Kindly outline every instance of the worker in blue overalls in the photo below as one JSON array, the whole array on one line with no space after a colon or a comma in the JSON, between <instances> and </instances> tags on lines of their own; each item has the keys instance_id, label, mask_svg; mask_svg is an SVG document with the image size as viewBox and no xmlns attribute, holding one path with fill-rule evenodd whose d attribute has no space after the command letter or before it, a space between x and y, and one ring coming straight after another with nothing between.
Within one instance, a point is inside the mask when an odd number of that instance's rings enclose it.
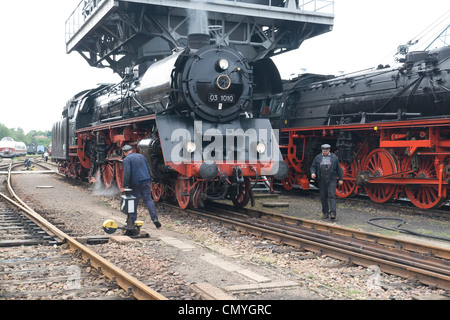
<instances>
[{"instance_id":1,"label":"worker in blue overalls","mask_svg":"<svg viewBox=\"0 0 450 320\"><path fill-rule=\"evenodd\" d=\"M331 147L328 143L321 146L322 152L315 157L310 170L312 179L318 178L322 207L323 219L336 219L336 193L337 181L339 178L339 185L343 185L343 171L339 164L339 161L337 156L330 152Z\"/></svg>"},{"instance_id":2,"label":"worker in blue overalls","mask_svg":"<svg viewBox=\"0 0 450 320\"><path fill-rule=\"evenodd\" d=\"M144 156L138 153L132 153L132 146L126 145L122 148L122 150L125 156L123 163L123 168L124 172L123 177L123 186L126 188L131 188L132 190L131 194L136 197L138 202L141 196L149 212L151 218L157 228L161 228L161 224L158 219L154 202L152 198L150 183L151 178L147 161ZM137 212L131 217L133 224L137 217Z\"/></svg>"}]
</instances>

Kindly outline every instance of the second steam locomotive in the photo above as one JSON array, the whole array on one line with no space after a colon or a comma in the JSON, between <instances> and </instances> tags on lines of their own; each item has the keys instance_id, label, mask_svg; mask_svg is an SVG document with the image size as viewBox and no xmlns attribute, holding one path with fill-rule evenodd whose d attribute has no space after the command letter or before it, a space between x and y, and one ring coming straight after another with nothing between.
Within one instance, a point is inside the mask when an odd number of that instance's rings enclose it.
<instances>
[{"instance_id":1,"label":"second steam locomotive","mask_svg":"<svg viewBox=\"0 0 450 320\"><path fill-rule=\"evenodd\" d=\"M190 45L159 61L146 61L128 70L119 84L105 85L78 94L64 107L62 120L54 124L52 133L53 159L59 162L59 171L74 178L86 178L93 182L100 178L108 189L115 181L121 191L123 173L121 148L127 143L147 158L152 176L151 188L154 200L176 199L181 208L189 206L202 207L206 200L230 198L237 207L245 206L249 201L253 203L252 188L259 181L267 181L273 178L282 179L287 175L287 167L281 156L277 138L268 119L253 118L250 112L251 105L280 93L282 89L281 80L277 70L270 58L249 63L239 52L230 47L209 44L209 35L194 34L189 37Z\"/></svg>"},{"instance_id":2,"label":"second steam locomotive","mask_svg":"<svg viewBox=\"0 0 450 320\"><path fill-rule=\"evenodd\" d=\"M337 195L344 198L360 193L365 193L375 202L382 203L405 196L416 206L424 209L437 208L446 202L450 184L450 46L437 49L408 53L397 68L381 65L375 70L336 77L323 75L306 74L285 83L283 96L275 99L261 111L262 115L272 119L273 126L281 129L281 147L284 158L289 167L289 175L282 183L288 190L298 184L303 189L310 189L310 167L315 155L320 152L320 145L327 142L339 157L344 173L344 184L337 189Z\"/></svg>"}]
</instances>

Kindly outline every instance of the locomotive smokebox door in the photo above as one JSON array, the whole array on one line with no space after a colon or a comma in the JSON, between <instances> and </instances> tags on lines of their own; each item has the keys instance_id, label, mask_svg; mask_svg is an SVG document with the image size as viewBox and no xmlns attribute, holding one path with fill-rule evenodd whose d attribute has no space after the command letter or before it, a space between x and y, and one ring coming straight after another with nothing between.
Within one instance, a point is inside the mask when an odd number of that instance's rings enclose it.
<instances>
[{"instance_id":1,"label":"locomotive smokebox door","mask_svg":"<svg viewBox=\"0 0 450 320\"><path fill-rule=\"evenodd\" d=\"M132 190L133 189L125 189L125 195L122 195L120 201L120 209L124 214L129 215L137 212L137 206L138 205L136 197L135 197L131 194Z\"/></svg>"}]
</instances>

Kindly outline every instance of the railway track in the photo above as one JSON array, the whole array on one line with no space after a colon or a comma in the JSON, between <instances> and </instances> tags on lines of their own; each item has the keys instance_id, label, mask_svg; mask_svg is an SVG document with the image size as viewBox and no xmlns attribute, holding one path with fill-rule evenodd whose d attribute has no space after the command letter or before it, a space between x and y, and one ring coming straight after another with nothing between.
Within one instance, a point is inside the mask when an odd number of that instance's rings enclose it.
<instances>
[{"instance_id":1,"label":"railway track","mask_svg":"<svg viewBox=\"0 0 450 320\"><path fill-rule=\"evenodd\" d=\"M171 210L202 217L232 226L245 232L273 240L281 244L287 244L303 250L311 251L321 255L326 255L349 263L368 267L376 264L383 272L418 281L429 286L450 290L450 250L443 248L388 237L321 223L303 220L298 218L249 209L241 209L237 211L231 206L221 203L207 209L209 211L191 210L182 211L177 207L165 203L160 205Z\"/></svg>"},{"instance_id":2,"label":"railway track","mask_svg":"<svg viewBox=\"0 0 450 320\"><path fill-rule=\"evenodd\" d=\"M280 243L292 245L296 248L306 250L325 255L347 262L366 267L377 265L383 272L415 280L433 287L437 287L449 290L450 277L449 250L396 239L357 231L327 224L316 223L296 218L247 209L241 209L238 213L231 207L222 204L213 209L214 213L186 211L190 215L202 215L212 220L218 220L222 223L232 225L237 229L274 240ZM159 204L176 211L181 211L178 207L165 204Z\"/></svg>"},{"instance_id":3,"label":"railway track","mask_svg":"<svg viewBox=\"0 0 450 320\"><path fill-rule=\"evenodd\" d=\"M0 192L0 246L3 247L0 256L0 297L6 299L57 299L61 298L90 299L129 299L166 300L166 298L127 273L118 268L54 226L44 219L17 197L10 183L11 165L7 180L9 196Z\"/></svg>"},{"instance_id":4,"label":"railway track","mask_svg":"<svg viewBox=\"0 0 450 320\"><path fill-rule=\"evenodd\" d=\"M447 202L439 208L431 209L422 209L412 204L408 199L404 198L396 199L390 202L382 203L377 203L371 200L368 196L361 194L352 197L344 198L338 198L339 202L354 203L364 205L368 205L374 207L378 207L384 209L400 210L403 212L410 214L450 219L450 201ZM319 189L313 189L306 191L300 189L300 187L290 190L286 190L280 184L277 190L280 190L283 195L296 197L300 194L307 196L311 196L320 199Z\"/></svg>"}]
</instances>

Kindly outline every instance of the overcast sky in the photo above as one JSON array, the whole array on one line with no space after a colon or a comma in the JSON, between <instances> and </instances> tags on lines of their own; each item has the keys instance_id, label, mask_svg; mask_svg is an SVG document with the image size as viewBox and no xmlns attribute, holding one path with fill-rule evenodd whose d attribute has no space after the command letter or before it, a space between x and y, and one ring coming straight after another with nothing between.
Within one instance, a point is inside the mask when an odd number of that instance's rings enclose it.
<instances>
[{"instance_id":1,"label":"overcast sky","mask_svg":"<svg viewBox=\"0 0 450 320\"><path fill-rule=\"evenodd\" d=\"M60 119L63 107L72 96L82 90L95 87L97 83L117 82L121 79L109 69L98 69L90 67L78 53L66 54L65 39L65 22L80 0L23 0L3 2L0 18L2 88L2 97L0 107L0 122L10 128L22 128L26 133L32 130L51 130L52 124ZM335 0L335 18L333 31L304 42L300 48L274 59L283 78L287 78L292 74L299 74L304 68L308 72L335 74L341 71L346 73L393 62L393 57L398 45L403 44L420 34L435 21L447 13L447 18L450 8L450 0ZM422 43L427 40L428 35L420 39Z\"/></svg>"},{"instance_id":2,"label":"overcast sky","mask_svg":"<svg viewBox=\"0 0 450 320\"><path fill-rule=\"evenodd\" d=\"M450 23L450 0L335 0L335 15L333 31L305 41L299 49L286 53L274 58L276 63L283 78L288 78L292 73L299 74L303 68L308 72L316 73L337 74L341 72L347 73L377 66L379 64L393 64L395 54L399 45L405 44L419 35L420 41L411 50L423 50L430 39ZM438 25L434 24L436 20L442 22ZM424 30L433 32L427 34L423 33ZM435 27L431 30L430 26Z\"/></svg>"}]
</instances>

